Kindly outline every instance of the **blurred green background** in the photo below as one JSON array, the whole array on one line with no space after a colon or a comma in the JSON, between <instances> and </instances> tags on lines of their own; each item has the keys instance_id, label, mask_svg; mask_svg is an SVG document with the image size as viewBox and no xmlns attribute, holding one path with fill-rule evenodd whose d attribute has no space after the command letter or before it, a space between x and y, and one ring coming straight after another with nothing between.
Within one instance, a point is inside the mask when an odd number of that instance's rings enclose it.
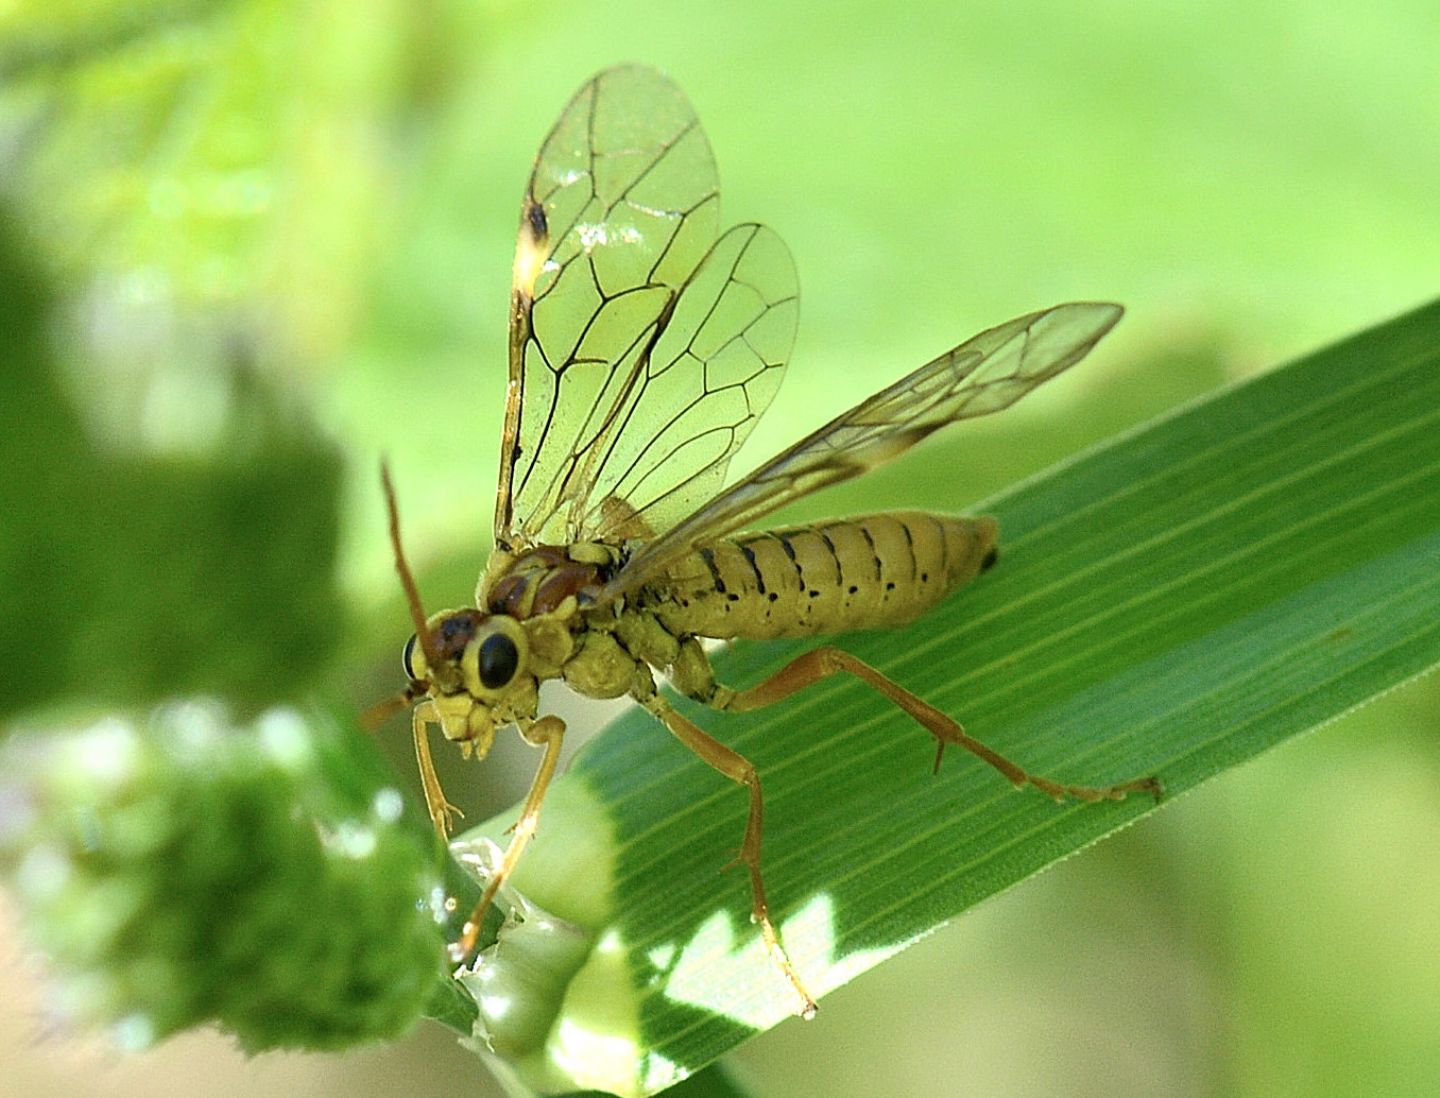
<instances>
[{"instance_id":1,"label":"blurred green background","mask_svg":"<svg viewBox=\"0 0 1440 1098\"><path fill-rule=\"evenodd\" d=\"M8 375L0 538L4 707L137 704L175 688L215 690L251 706L316 689L365 705L400 685L396 655L408 629L392 572L375 469L388 453L429 606L463 604L487 549L505 367L505 320L515 216L534 149L571 91L597 68L627 59L664 67L688 91L716 149L730 220L766 220L795 252L805 303L787 384L736 464L738 471L981 327L1064 298L1113 298L1131 313L1092 361L1011 412L804 506L811 514L899 504L959 509L1073 451L1190 398L1433 298L1440 284L1440 8L1422 0L1366 6L1219 3L943 4L376 2L155 2L12 4L0 9L0 309ZM786 1023L733 1057L760 1094L1423 1095L1440 1083L1440 693L1432 678L1170 804L1159 816L991 903L827 1000L816 1024ZM214 1036L190 1035L134 1060L68 1036L46 1039L36 967L13 937L0 946L0 1055L16 1094L497 1094L478 1062L436 1026L397 1046L342 1056L241 1057ZM453 769L446 788L479 819L518 796L530 758L507 742L483 771ZM408 780L407 738L398 724L386 734Z\"/></svg>"}]
</instances>

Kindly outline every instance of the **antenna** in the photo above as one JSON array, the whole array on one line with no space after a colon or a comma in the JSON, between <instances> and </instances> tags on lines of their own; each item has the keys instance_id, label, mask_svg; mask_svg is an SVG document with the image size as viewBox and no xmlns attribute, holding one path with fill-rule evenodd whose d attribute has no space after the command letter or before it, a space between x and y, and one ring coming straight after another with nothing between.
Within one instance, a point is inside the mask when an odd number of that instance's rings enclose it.
<instances>
[{"instance_id":1,"label":"antenna","mask_svg":"<svg viewBox=\"0 0 1440 1098\"><path fill-rule=\"evenodd\" d=\"M427 621L415 580L407 562L401 541L397 500L387 461L382 457L381 466L381 476L389 517L389 530L394 556L395 566L405 592L410 612L420 644L428 665L433 669L439 664L434 639L427 626Z\"/></svg>"}]
</instances>

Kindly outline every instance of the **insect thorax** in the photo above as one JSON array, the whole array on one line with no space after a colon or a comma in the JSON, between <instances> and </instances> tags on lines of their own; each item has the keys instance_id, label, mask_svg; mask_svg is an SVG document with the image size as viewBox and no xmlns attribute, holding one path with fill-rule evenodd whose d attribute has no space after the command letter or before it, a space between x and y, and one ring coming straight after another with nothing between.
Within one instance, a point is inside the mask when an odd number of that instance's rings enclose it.
<instances>
[{"instance_id":1,"label":"insect thorax","mask_svg":"<svg viewBox=\"0 0 1440 1098\"><path fill-rule=\"evenodd\" d=\"M478 593L478 604L492 614L506 614L523 622L531 638L532 649L548 649L535 664L539 678L562 677L571 688L589 697L606 698L632 693L643 697L654 689L650 669L663 670L675 663L682 642L649 608L596 600L603 586L624 561L624 549L607 544L591 542L562 546L539 546L514 555L498 551L491 558Z\"/></svg>"},{"instance_id":2,"label":"insect thorax","mask_svg":"<svg viewBox=\"0 0 1440 1098\"><path fill-rule=\"evenodd\" d=\"M628 692L635 680L635 660L613 637L618 619L614 607L596 604L596 596L622 561L622 550L602 543L579 543L567 546L541 545L515 553L497 549L490 559L477 591L477 606L492 615L506 615L521 622L530 640L531 670L540 681L561 676L576 691L594 697L614 697Z\"/></svg>"},{"instance_id":3,"label":"insect thorax","mask_svg":"<svg viewBox=\"0 0 1440 1098\"><path fill-rule=\"evenodd\" d=\"M621 549L606 544L590 542L564 546L539 546L516 553L497 550L491 556L477 592L477 604L492 613L504 613L521 620L557 613L566 618L576 607L591 602L621 562ZM569 599L575 599L575 608L566 605Z\"/></svg>"}]
</instances>

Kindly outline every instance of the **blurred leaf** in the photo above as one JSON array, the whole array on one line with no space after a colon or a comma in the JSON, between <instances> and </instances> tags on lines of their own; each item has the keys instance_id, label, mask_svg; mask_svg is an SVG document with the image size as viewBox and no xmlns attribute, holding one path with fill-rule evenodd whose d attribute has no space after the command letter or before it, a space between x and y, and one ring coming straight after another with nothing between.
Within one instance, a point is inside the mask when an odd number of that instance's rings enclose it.
<instances>
[{"instance_id":1,"label":"blurred leaf","mask_svg":"<svg viewBox=\"0 0 1440 1098\"><path fill-rule=\"evenodd\" d=\"M1065 465L989 503L1003 530L1000 566L909 628L845 637L845 647L964 722L972 733L1042 775L1098 784L1157 773L1172 797L1287 738L1323 723L1440 662L1440 304L1435 304L1245 384ZM577 1035L635 1055L608 1063L612 1090L651 1091L790 1015L795 1001L755 941L743 875L717 875L744 829L744 796L674 744L644 713L631 713L600 735L558 785L515 886L543 908L585 924L604 945L571 982L545 1052L551 1066L576 1063ZM926 774L934 749L922 731L863 687L838 677L766 712L724 717L681 705L755 762L766 792L766 867L770 901L798 970L816 993L836 987L972 905L1153 809L1149 801L1058 806L1033 793L1014 794L987 768L952 751L939 779ZM716 659L722 680L744 686L773 672L812 643L741 644ZM509 814L482 829L498 836Z\"/></svg>"},{"instance_id":2,"label":"blurred leaf","mask_svg":"<svg viewBox=\"0 0 1440 1098\"><path fill-rule=\"evenodd\" d=\"M325 663L343 621L332 579L340 461L332 445L276 396L243 361L217 364L209 380L221 396L217 411L181 404L176 419L200 425L197 445L181 451L147 448L142 437L103 440L76 404L74 379L97 384L103 412L108 378L89 362L63 375L53 351L52 292L11 221L0 219L0 281L11 290L0 298L0 318L9 336L5 401L0 402L0 463L13 472L0 486L0 655L12 672L0 684L0 714L61 697L96 708L143 702L183 693L210 692L256 706L300 694ZM146 375L151 399L163 392L166 376Z\"/></svg>"},{"instance_id":3,"label":"blurred leaf","mask_svg":"<svg viewBox=\"0 0 1440 1098\"><path fill-rule=\"evenodd\" d=\"M401 84L411 25L403 10L368 10L366 19L353 19L347 6L297 5L271 0L149 0L141 5L97 4L10 12L0 55L0 142L8 189L58 270L78 280L99 275L134 297L191 308L241 305L265 317L266 339L301 364L334 353L362 317L364 295L384 234L374 208L385 200L386 143Z\"/></svg>"},{"instance_id":4,"label":"blurred leaf","mask_svg":"<svg viewBox=\"0 0 1440 1098\"><path fill-rule=\"evenodd\" d=\"M242 282L260 273L256 224L267 208L274 185L267 177L279 132L261 121L276 114L277 81L261 79L263 51L274 48L272 35L245 36L246 12L253 20L270 4L209 3L96 6L15 20L0 65L10 75L0 117L21 137L11 171L53 258L68 268L159 271L184 294L233 297Z\"/></svg>"},{"instance_id":5,"label":"blurred leaf","mask_svg":"<svg viewBox=\"0 0 1440 1098\"><path fill-rule=\"evenodd\" d=\"M13 886L30 939L49 954L60 1010L70 1019L108 1025L122 1048L144 1048L180 1030L216 1021L252 1052L273 1048L335 1048L397 1036L414 1027L445 981L440 850L426 819L410 812L366 737L320 711L271 710L249 728L234 727L216 705L172 703L142 723L107 717L89 728L18 735L0 751L0 866Z\"/></svg>"},{"instance_id":6,"label":"blurred leaf","mask_svg":"<svg viewBox=\"0 0 1440 1098\"><path fill-rule=\"evenodd\" d=\"M226 5L227 0L133 0L127 3L61 2L44 3L22 0L0 14L0 31L4 36L0 54L0 79L12 82L42 74L53 75L68 68L106 56L140 40L180 27Z\"/></svg>"}]
</instances>

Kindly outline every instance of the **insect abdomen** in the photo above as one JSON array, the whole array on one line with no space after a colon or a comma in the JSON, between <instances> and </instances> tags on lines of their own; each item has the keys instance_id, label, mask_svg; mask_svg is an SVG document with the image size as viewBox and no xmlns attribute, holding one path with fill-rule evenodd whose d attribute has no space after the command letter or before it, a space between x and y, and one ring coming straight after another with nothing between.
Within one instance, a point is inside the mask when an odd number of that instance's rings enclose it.
<instances>
[{"instance_id":1,"label":"insect abdomen","mask_svg":"<svg viewBox=\"0 0 1440 1098\"><path fill-rule=\"evenodd\" d=\"M895 512L740 536L699 547L670 570L654 610L671 633L724 638L768 638L797 637L895 625L915 618L992 562L998 527L992 517L958 518L919 512Z\"/></svg>"}]
</instances>

